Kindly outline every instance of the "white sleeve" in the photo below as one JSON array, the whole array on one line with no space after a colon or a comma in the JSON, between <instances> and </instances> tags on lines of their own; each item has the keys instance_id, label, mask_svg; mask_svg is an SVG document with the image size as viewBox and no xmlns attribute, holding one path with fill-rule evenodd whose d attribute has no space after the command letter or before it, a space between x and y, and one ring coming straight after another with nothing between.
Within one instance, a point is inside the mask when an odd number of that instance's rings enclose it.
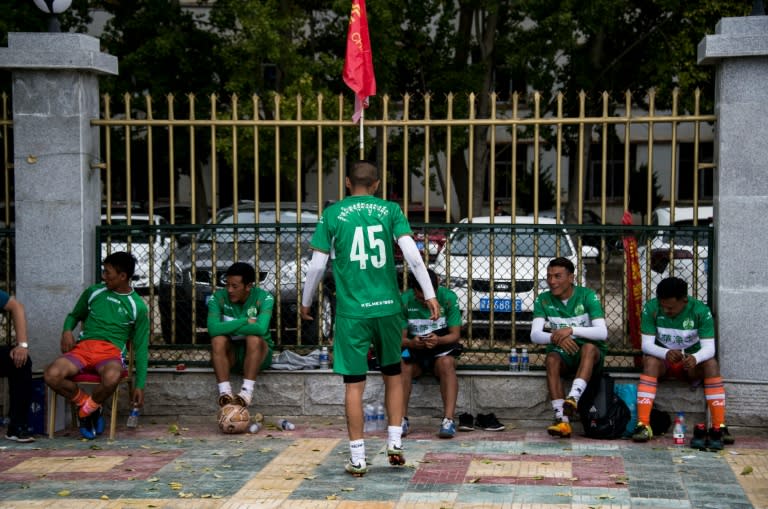
<instances>
[{"instance_id":1,"label":"white sleeve","mask_svg":"<svg viewBox=\"0 0 768 509\"><path fill-rule=\"evenodd\" d=\"M426 301L435 297L435 290L432 286L429 275L420 253L412 237L408 235L403 235L397 241L399 246L403 254L403 256L421 287Z\"/></svg>"},{"instance_id":2,"label":"white sleeve","mask_svg":"<svg viewBox=\"0 0 768 509\"><path fill-rule=\"evenodd\" d=\"M543 330L544 325L546 321L544 317L535 317L532 322L530 338L533 342L539 344L549 344L551 341L551 333L545 332Z\"/></svg>"},{"instance_id":3,"label":"white sleeve","mask_svg":"<svg viewBox=\"0 0 768 509\"><path fill-rule=\"evenodd\" d=\"M574 337L597 341L606 341L608 333L605 319L601 318L597 318L592 321L592 325L589 327L572 327Z\"/></svg>"},{"instance_id":4,"label":"white sleeve","mask_svg":"<svg viewBox=\"0 0 768 509\"><path fill-rule=\"evenodd\" d=\"M693 354L693 355L697 362L699 364L710 359L714 357L715 353L715 338L710 338L706 339L700 339L701 349L697 352Z\"/></svg>"},{"instance_id":5,"label":"white sleeve","mask_svg":"<svg viewBox=\"0 0 768 509\"><path fill-rule=\"evenodd\" d=\"M655 342L656 338L655 335L650 335L642 334L642 350L645 354L661 359L666 359L666 355L669 349L656 345Z\"/></svg>"},{"instance_id":6,"label":"white sleeve","mask_svg":"<svg viewBox=\"0 0 768 509\"><path fill-rule=\"evenodd\" d=\"M329 255L329 254L314 249L313 255L309 264L304 285L302 299L302 306L309 307L311 306L314 299L314 293L319 283L322 278Z\"/></svg>"}]
</instances>

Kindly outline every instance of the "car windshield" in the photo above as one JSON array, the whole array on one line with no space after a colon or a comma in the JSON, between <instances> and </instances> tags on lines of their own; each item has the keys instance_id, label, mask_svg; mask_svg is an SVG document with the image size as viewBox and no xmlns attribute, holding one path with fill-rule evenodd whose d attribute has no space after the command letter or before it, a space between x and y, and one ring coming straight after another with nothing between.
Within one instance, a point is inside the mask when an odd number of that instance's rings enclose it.
<instances>
[{"instance_id":1,"label":"car windshield","mask_svg":"<svg viewBox=\"0 0 768 509\"><path fill-rule=\"evenodd\" d=\"M692 245L696 242L702 244L708 242L708 237L706 233L694 231L663 231L661 237L663 243L670 244L673 240L676 245ZM693 220L683 220L674 222L674 226L693 226ZM707 226L712 227L712 218L698 220L698 226Z\"/></svg>"},{"instance_id":2,"label":"car windshield","mask_svg":"<svg viewBox=\"0 0 768 509\"><path fill-rule=\"evenodd\" d=\"M501 230L482 229L456 233L451 240L450 249L451 255L468 256L471 242L473 256L488 256L492 251L497 256L512 256L514 240L514 256L534 256L534 251L538 246L538 257L573 256L572 250L565 234L557 235L551 232L531 229Z\"/></svg>"},{"instance_id":3,"label":"car windshield","mask_svg":"<svg viewBox=\"0 0 768 509\"><path fill-rule=\"evenodd\" d=\"M199 235L198 240L203 242L210 241L214 235L217 242L234 242L235 238L239 242L255 242L258 237L258 242L277 243L277 232L274 226L277 222L288 225L293 225L299 223L299 216L296 211L288 210L281 210L279 221L274 210L260 211L258 221L253 211L239 211L236 224L234 220L235 218L231 211L225 215L220 215L218 225L246 225L255 224L264 226L229 228L222 226L215 229L206 229ZM312 225L308 227L294 228L286 227L280 234L281 240L289 240L295 238L297 230L301 232L303 240L308 241L318 220L317 212L301 212L301 223Z\"/></svg>"},{"instance_id":4,"label":"car windshield","mask_svg":"<svg viewBox=\"0 0 768 509\"><path fill-rule=\"evenodd\" d=\"M149 219L145 217L131 217L130 229L121 229L118 231L110 231L109 236L113 241L118 240L122 240L127 241L130 235L132 242L148 242L150 233L145 227L151 225ZM116 217L112 216L109 224L112 226L128 226L127 218L123 217ZM158 225L166 224L164 220L156 221L153 224ZM162 233L155 232L154 235L162 237ZM106 218L102 218L103 223L107 225Z\"/></svg>"}]
</instances>

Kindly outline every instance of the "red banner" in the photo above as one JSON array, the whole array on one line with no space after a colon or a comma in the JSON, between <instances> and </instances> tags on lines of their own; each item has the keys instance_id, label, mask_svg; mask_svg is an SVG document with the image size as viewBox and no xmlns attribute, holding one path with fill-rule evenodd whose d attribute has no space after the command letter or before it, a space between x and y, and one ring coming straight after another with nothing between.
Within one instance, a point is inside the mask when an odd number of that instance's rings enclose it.
<instances>
[{"instance_id":1,"label":"red banner","mask_svg":"<svg viewBox=\"0 0 768 509\"><path fill-rule=\"evenodd\" d=\"M376 88L366 10L364 0L352 0L348 32L346 54L343 72L343 80L355 93L355 112L352 118L354 122L358 122L362 114L363 108L368 107L368 97L376 94Z\"/></svg>"},{"instance_id":2,"label":"red banner","mask_svg":"<svg viewBox=\"0 0 768 509\"><path fill-rule=\"evenodd\" d=\"M623 235L623 242L627 271L627 278L626 282L627 292L627 306L628 328L630 341L633 348L637 349L641 349L641 339L640 324L642 308L642 284L637 245L637 241L634 235ZM630 211L625 211L622 220L622 225L632 225L632 217ZM640 361L640 358L636 358L636 363Z\"/></svg>"}]
</instances>

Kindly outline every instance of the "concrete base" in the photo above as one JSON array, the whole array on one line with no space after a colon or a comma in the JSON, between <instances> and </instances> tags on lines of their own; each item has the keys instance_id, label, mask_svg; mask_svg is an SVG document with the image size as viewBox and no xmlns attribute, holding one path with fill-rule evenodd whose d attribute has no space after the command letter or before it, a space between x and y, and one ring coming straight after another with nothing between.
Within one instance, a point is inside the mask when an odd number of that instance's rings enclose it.
<instances>
[{"instance_id":1,"label":"concrete base","mask_svg":"<svg viewBox=\"0 0 768 509\"><path fill-rule=\"evenodd\" d=\"M506 372L460 371L457 413L468 412L474 415L492 412L504 423L518 426L544 426L552 421L552 412L546 389L544 372L511 374ZM268 371L257 378L252 409L268 416L343 416L344 387L340 377L329 370L306 370L302 371ZM146 406L143 413L147 418L176 418L193 421L201 417L208 418L217 412L217 391L213 373L210 369L190 369L180 372L169 369L156 369L150 371L146 393ZM764 410L768 405L768 392L763 384L726 381L728 425L753 427L768 426L768 415ZM668 412L685 411L688 423L703 422L707 416L702 386L692 390L688 385L675 381L664 381L660 387L655 407ZM437 418L442 416L442 404L438 384L433 377L423 377L414 384L408 416ZM364 396L366 404L383 402L383 384L380 374L372 372L369 376ZM615 374L616 383L637 383L637 374ZM121 398L121 412L127 415L128 398ZM232 377L233 390L239 390L240 378Z\"/></svg>"}]
</instances>

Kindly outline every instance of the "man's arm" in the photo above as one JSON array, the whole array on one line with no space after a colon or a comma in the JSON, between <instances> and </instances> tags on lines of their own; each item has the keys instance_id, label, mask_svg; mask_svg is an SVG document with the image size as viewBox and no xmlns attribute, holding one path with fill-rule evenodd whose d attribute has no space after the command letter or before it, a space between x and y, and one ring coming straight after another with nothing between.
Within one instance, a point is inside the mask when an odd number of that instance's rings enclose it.
<instances>
[{"instance_id":1,"label":"man's arm","mask_svg":"<svg viewBox=\"0 0 768 509\"><path fill-rule=\"evenodd\" d=\"M222 320L222 314L216 293L210 299L208 305L207 327L210 337L221 336L235 335L239 328L247 324L247 317L240 318L228 321Z\"/></svg>"},{"instance_id":2,"label":"man's arm","mask_svg":"<svg viewBox=\"0 0 768 509\"><path fill-rule=\"evenodd\" d=\"M23 347L18 344L23 343L28 343L27 326L23 304L11 296L5 306L4 309L10 313L13 321L17 346L12 349L10 354L15 366L19 368L27 362L28 354L28 347Z\"/></svg>"},{"instance_id":3,"label":"man's arm","mask_svg":"<svg viewBox=\"0 0 768 509\"><path fill-rule=\"evenodd\" d=\"M136 374L135 373L134 392L132 396L132 402L141 407L144 403L144 390L146 382L148 367L148 356L149 334L150 327L147 307L139 308L139 312L134 325L133 335L131 339L131 347L133 351Z\"/></svg>"},{"instance_id":4,"label":"man's arm","mask_svg":"<svg viewBox=\"0 0 768 509\"><path fill-rule=\"evenodd\" d=\"M330 254L315 249L309 264L304 285L301 304L301 317L305 320L314 320L310 313L316 289L323 276L329 255Z\"/></svg>"},{"instance_id":5,"label":"man's arm","mask_svg":"<svg viewBox=\"0 0 768 509\"><path fill-rule=\"evenodd\" d=\"M535 317L532 322L530 338L533 342L539 344L549 344L551 341L551 333L546 332L543 330L546 320L545 318L541 317Z\"/></svg>"},{"instance_id":6,"label":"man's arm","mask_svg":"<svg viewBox=\"0 0 768 509\"><path fill-rule=\"evenodd\" d=\"M667 358L667 354L670 350L664 347L660 346L656 344L656 336L654 335L642 334L642 349L643 353L663 360Z\"/></svg>"},{"instance_id":7,"label":"man's arm","mask_svg":"<svg viewBox=\"0 0 768 509\"><path fill-rule=\"evenodd\" d=\"M402 252L404 257L420 286L422 290L427 306L430 310L432 320L439 318L440 312L439 305L436 299L434 287L433 288L424 262L413 239L410 235L404 235L398 238L398 244Z\"/></svg>"},{"instance_id":8,"label":"man's arm","mask_svg":"<svg viewBox=\"0 0 768 509\"><path fill-rule=\"evenodd\" d=\"M268 333L273 311L274 299L272 295L265 292L267 294L259 306L258 315L254 318L248 318L247 323L238 329L236 333L237 335L264 336Z\"/></svg>"},{"instance_id":9,"label":"man's arm","mask_svg":"<svg viewBox=\"0 0 768 509\"><path fill-rule=\"evenodd\" d=\"M81 294L74 308L67 316L64 323L60 343L61 352L65 353L71 350L74 346L76 341L72 332L79 322L84 322L88 316L88 303L91 293L91 289L89 288Z\"/></svg>"}]
</instances>

